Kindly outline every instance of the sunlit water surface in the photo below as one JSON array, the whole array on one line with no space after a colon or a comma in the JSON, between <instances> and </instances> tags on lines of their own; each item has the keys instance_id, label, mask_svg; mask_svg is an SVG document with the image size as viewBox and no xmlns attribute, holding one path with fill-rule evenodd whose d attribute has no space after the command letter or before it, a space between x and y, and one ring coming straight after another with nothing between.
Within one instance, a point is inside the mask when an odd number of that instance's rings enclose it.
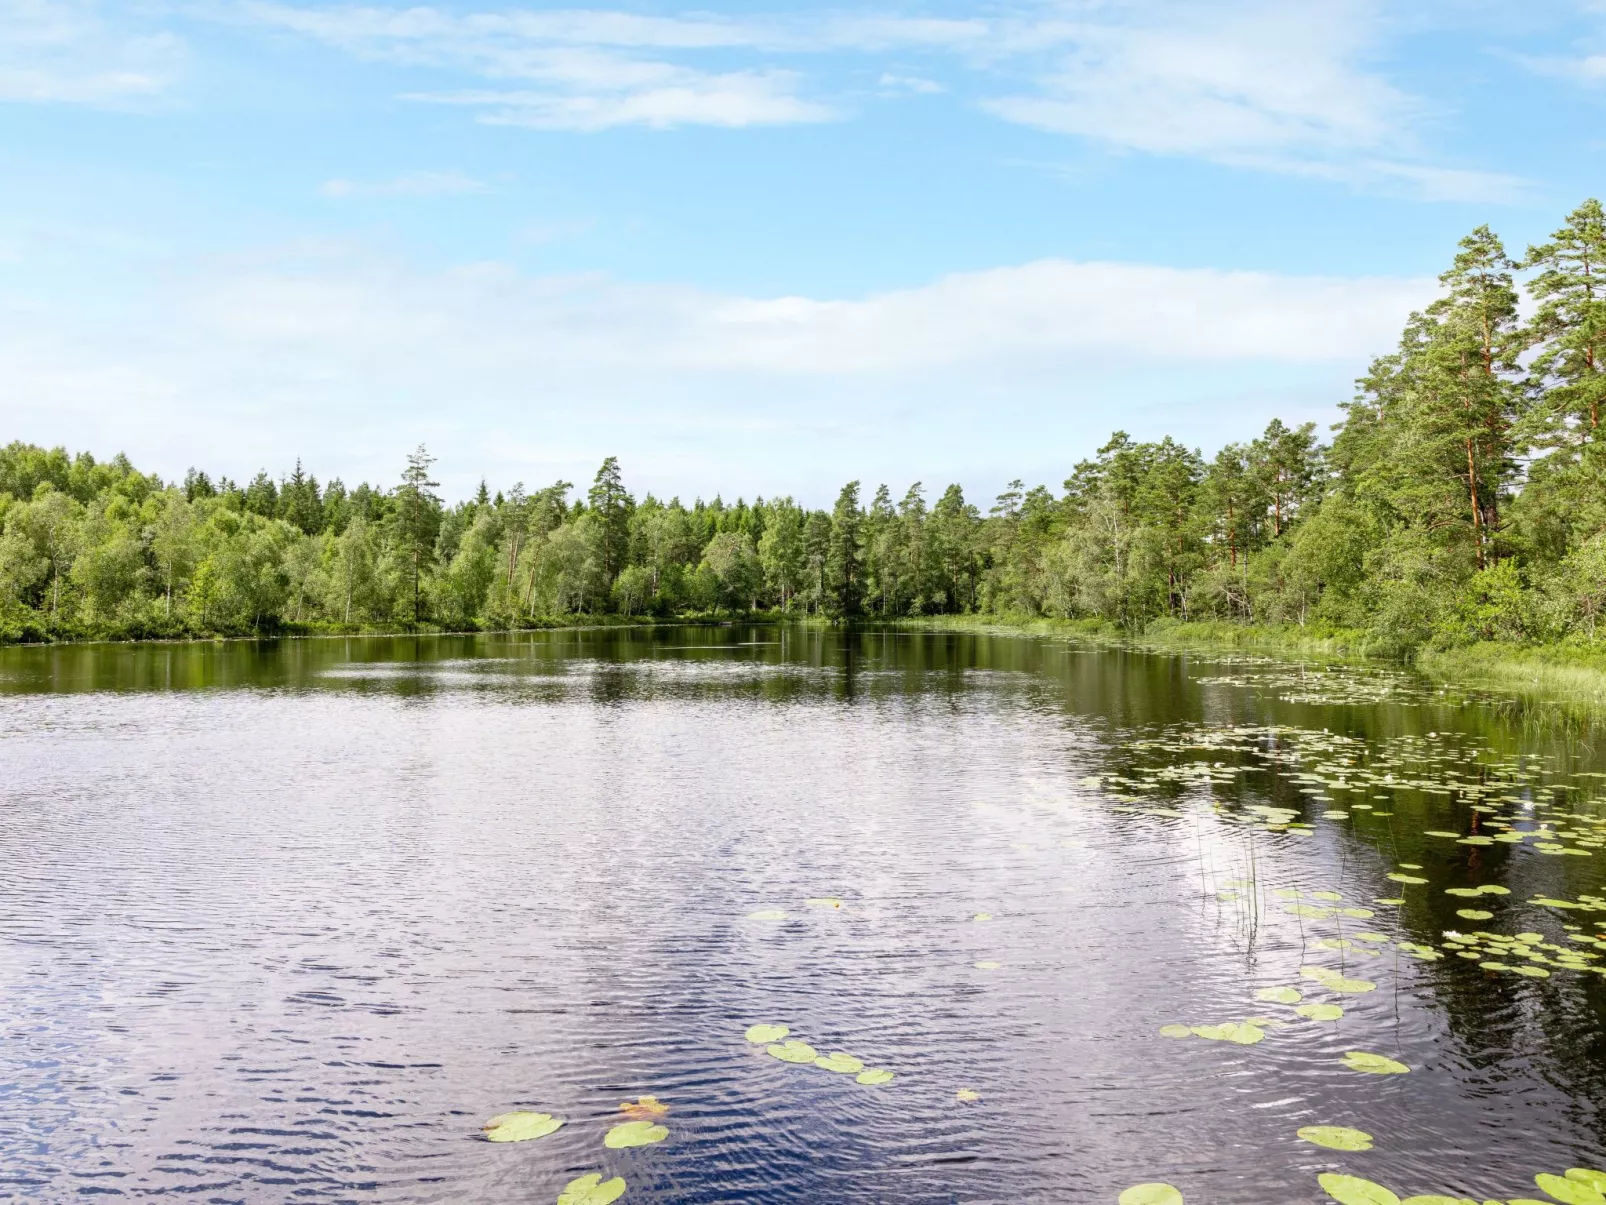
<instances>
[{"instance_id":1,"label":"sunlit water surface","mask_svg":"<svg viewBox=\"0 0 1606 1205\"><path fill-rule=\"evenodd\" d=\"M1412 1196L1536 1197L1533 1174L1606 1162L1606 1051L1594 908L1531 904L1606 891L1606 853L1597 854L1601 760L1585 735L1389 674L1134 653L1009 638L739 628L0 651L0 1199L51 1202L100 1195L213 1202L548 1202L582 1172L624 1176L628 1202L1112 1202L1128 1184L1169 1181L1194 1205L1320 1201L1319 1172L1348 1171ZM743 1034L760 1021L896 1074L888 1085L777 1060ZM648 1094L668 1104L666 1141L620 1151L601 1143L624 1101ZM567 1123L548 1138L501 1145L483 1140L485 1119L514 1108L551 1112ZM1346 1010L1338 1022L1312 1022L1254 993L1282 985ZM1298 1139L1306 1125L1353 1126L1374 1135L1373 1150L1339 1153ZM1538 933L1518 955L1459 950L1445 932ZM1158 1032L1254 1017L1265 1036L1249 1045ZM1411 1070L1382 1076L1349 1069L1346 1050L1387 1055ZM1510 895L1448 896L1444 888L1486 884ZM1337 976L1377 984L1370 992L1330 991Z\"/></svg>"}]
</instances>

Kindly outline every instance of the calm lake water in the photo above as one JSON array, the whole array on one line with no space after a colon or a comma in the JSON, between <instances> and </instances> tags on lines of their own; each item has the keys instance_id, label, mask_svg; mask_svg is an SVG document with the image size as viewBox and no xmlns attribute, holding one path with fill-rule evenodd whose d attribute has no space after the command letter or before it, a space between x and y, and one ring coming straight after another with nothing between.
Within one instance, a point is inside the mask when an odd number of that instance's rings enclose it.
<instances>
[{"instance_id":1,"label":"calm lake water","mask_svg":"<svg viewBox=\"0 0 1606 1205\"><path fill-rule=\"evenodd\" d=\"M1537 1198L1534 1174L1606 1164L1606 899L1606 751L1582 734L1387 671L1326 670L1243 657L1147 655L1022 638L737 628L0 651L0 1199L47 1203L100 1195L210 1202L550 1202L581 1173L624 1176L628 1202L1108 1202L1139 1181L1175 1184L1191 1205L1324 1202L1318 1174L1344 1171L1414 1196ZM775 1058L743 1033L760 1022L895 1074L886 1084ZM602 1145L624 1102L646 1094L668 1105L666 1141L619 1151ZM510 1144L483 1140L486 1119L519 1108L565 1119L551 1136ZM1313 1124L1368 1132L1371 1150L1332 1151L1297 1136ZM1346 1051L1382 1056L1410 1070L1380 1075L1346 1065ZM1337 1021L1300 1015L1313 1003L1343 1008Z\"/></svg>"}]
</instances>

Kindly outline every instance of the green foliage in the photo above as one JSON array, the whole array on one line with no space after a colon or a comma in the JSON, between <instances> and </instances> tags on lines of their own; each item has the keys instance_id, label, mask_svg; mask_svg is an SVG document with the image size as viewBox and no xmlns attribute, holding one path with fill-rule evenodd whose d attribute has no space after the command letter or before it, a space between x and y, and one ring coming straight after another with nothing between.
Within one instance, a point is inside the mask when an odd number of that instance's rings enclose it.
<instances>
[{"instance_id":1,"label":"green foliage","mask_svg":"<svg viewBox=\"0 0 1606 1205\"><path fill-rule=\"evenodd\" d=\"M1606 215L1589 200L1517 265L1486 226L1462 240L1437 300L1409 319L1396 350L1372 363L1327 447L1312 426L1271 421L1259 436L1228 444L1209 460L1169 438L1144 443L1118 431L1055 492L1014 480L983 514L954 483L929 504L921 482L898 495L882 484L864 505L858 481L844 487L830 511L806 509L789 498L706 502L631 496L616 457L604 460L582 502L562 480L528 493L522 483L451 506L435 495L428 452L417 448L394 489L319 481L299 464L279 481L260 471L245 487L192 468L178 486L138 472L121 455L109 461L16 443L0 449L0 641L413 627L477 628L548 623L579 614L628 618L777 612L842 620L1004 616L1089 632L1277 633L1275 639L1432 657L1495 645L1567 649L1575 659L1606 646L1606 442L1598 438L1606 393ZM1519 272L1534 303L1531 322L1518 316Z\"/></svg>"}]
</instances>

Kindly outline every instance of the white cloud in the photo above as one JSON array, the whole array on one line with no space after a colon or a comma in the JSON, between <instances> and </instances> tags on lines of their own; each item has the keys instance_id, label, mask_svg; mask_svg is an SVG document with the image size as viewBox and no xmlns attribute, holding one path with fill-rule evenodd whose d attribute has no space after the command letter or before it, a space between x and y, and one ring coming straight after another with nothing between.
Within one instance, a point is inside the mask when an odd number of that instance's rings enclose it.
<instances>
[{"instance_id":1,"label":"white cloud","mask_svg":"<svg viewBox=\"0 0 1606 1205\"><path fill-rule=\"evenodd\" d=\"M1514 176L1431 165L1419 152L1413 133L1428 115L1426 103L1398 89L1367 63L1379 22L1366 0L1315 0L1305 4L1140 6L1127 24L1059 24L1041 31L1046 48L1033 91L989 99L983 107L1008 121L1079 136L1125 150L1170 156L1186 156L1277 173L1332 179L1364 187L1408 191L1430 199L1513 199L1524 187Z\"/></svg>"},{"instance_id":2,"label":"white cloud","mask_svg":"<svg viewBox=\"0 0 1606 1205\"><path fill-rule=\"evenodd\" d=\"M178 294L130 299L126 313L100 328L19 310L0 323L0 395L17 400L15 434L52 441L83 429L108 445L229 466L242 453L286 464L313 443L353 458L334 466L349 475L390 472L360 460L372 448L391 456L424 438L472 474L493 470L517 449L536 448L569 473L611 450L652 466L674 488L729 486L736 466L746 488L857 474L848 452L872 446L897 452L887 475L965 471L1014 456L1068 465L1117 425L1168 432L1204 445L1246 433L1274 409L1292 417L1327 414L1370 355L1391 347L1406 314L1434 294L1431 280L1342 279L1051 260L949 276L921 286L854 298L754 297L590 275L537 277L491 263L442 273L313 250L296 264L288 256L224 265ZM1033 449L1021 452L1013 422L1031 424ZM178 450L160 434L178 428L192 434ZM513 467L504 475L536 479L536 470Z\"/></svg>"},{"instance_id":3,"label":"white cloud","mask_svg":"<svg viewBox=\"0 0 1606 1205\"><path fill-rule=\"evenodd\" d=\"M257 23L308 36L366 59L470 76L499 86L416 90L411 98L471 106L486 123L583 130L625 125L738 127L825 121L840 115L813 78L795 70L799 55L832 69L826 54L918 56L919 74L887 65L878 88L884 97L943 91L938 66L965 73L981 86L983 108L1004 120L1089 140L1121 151L1196 158L1251 170L1326 179L1357 187L1437 199L1512 200L1524 191L1521 179L1432 162L1415 141L1432 114L1427 104L1391 83L1373 62L1387 23L1379 0L1314 0L1297 6L1263 0L1140 0L1120 5L1031 0L988 17L949 19L860 13L652 16L605 10L451 12L429 7L312 7L260 0L243 9Z\"/></svg>"},{"instance_id":4,"label":"white cloud","mask_svg":"<svg viewBox=\"0 0 1606 1205\"><path fill-rule=\"evenodd\" d=\"M406 99L431 103L469 106L481 109L479 120L487 124L590 131L625 125L643 125L659 129L682 125L737 127L830 121L832 110L791 95L796 76L783 72L711 74L687 71L665 72L661 83L620 87L614 92L567 94L526 90L469 90L460 92L404 94Z\"/></svg>"},{"instance_id":5,"label":"white cloud","mask_svg":"<svg viewBox=\"0 0 1606 1205\"><path fill-rule=\"evenodd\" d=\"M409 171L387 181L367 182L344 179L331 179L319 187L323 195L338 199L357 196L408 197L451 196L489 193L494 191L490 185L454 170L444 171Z\"/></svg>"},{"instance_id":6,"label":"white cloud","mask_svg":"<svg viewBox=\"0 0 1606 1205\"><path fill-rule=\"evenodd\" d=\"M878 81L880 89L885 93L891 95L918 94L937 94L945 90L941 84L936 81L921 77L905 75L891 72L884 72Z\"/></svg>"},{"instance_id":7,"label":"white cloud","mask_svg":"<svg viewBox=\"0 0 1606 1205\"><path fill-rule=\"evenodd\" d=\"M123 106L151 98L169 88L183 57L183 44L171 33L134 34L118 29L102 16L102 7L90 0L0 0L0 101L73 104L102 107Z\"/></svg>"}]
</instances>

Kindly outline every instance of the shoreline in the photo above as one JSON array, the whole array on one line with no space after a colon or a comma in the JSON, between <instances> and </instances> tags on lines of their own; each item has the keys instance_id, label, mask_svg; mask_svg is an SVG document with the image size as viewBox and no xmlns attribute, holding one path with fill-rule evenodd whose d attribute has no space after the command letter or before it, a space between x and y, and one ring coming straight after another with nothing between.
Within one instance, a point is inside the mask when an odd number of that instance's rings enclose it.
<instances>
[{"instance_id":1,"label":"shoreline","mask_svg":"<svg viewBox=\"0 0 1606 1205\"><path fill-rule=\"evenodd\" d=\"M1151 653L1244 651L1288 659L1391 666L1410 669L1434 681L1495 689L1530 702L1549 702L1606 716L1606 650L1564 645L1525 646L1488 642L1442 650L1421 649L1408 657L1357 630L1309 629L1300 627L1158 620L1136 634L1106 620L971 614L861 621L861 629L1039 638L1077 642ZM674 617L596 615L551 618L516 627L457 629L364 628L337 632L310 626L266 634L206 634L0 642L0 650L106 646L127 647L325 639L496 636L555 631L588 631L685 627L727 627L740 624L825 626L830 622L817 617L791 616L771 611L733 615L716 613Z\"/></svg>"},{"instance_id":2,"label":"shoreline","mask_svg":"<svg viewBox=\"0 0 1606 1205\"><path fill-rule=\"evenodd\" d=\"M1411 670L1433 681L1496 690L1528 703L1550 703L1596 715L1606 715L1606 651L1565 645L1523 646L1488 642L1442 650L1423 649L1408 657L1369 638L1365 632L1350 630L1313 631L1297 627L1158 621L1136 635L1105 621L965 616L902 620L888 625L907 630L946 631L1061 639L1155 653L1230 651L1257 652L1291 660L1308 659L1347 664L1387 665Z\"/></svg>"}]
</instances>

